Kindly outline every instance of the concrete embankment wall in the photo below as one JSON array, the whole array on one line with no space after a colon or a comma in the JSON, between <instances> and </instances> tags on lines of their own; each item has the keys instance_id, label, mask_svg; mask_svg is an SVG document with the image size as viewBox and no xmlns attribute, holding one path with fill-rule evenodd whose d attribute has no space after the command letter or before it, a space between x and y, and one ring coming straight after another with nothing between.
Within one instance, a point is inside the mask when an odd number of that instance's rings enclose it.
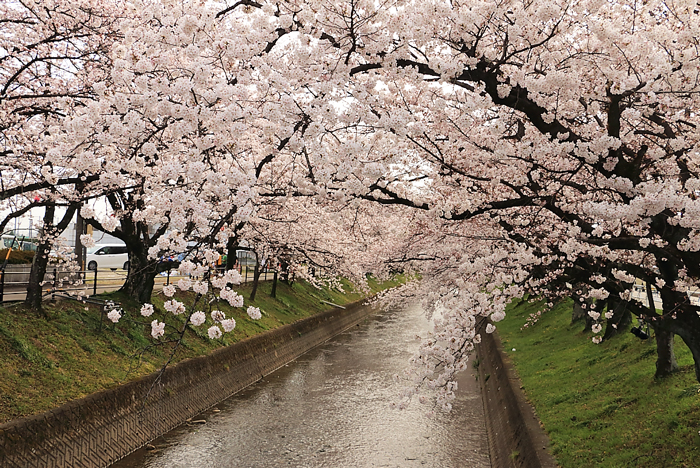
<instances>
[{"instance_id":1,"label":"concrete embankment wall","mask_svg":"<svg viewBox=\"0 0 700 468\"><path fill-rule=\"evenodd\" d=\"M503 353L500 339L496 333L488 334L481 328L482 342L476 346L479 363L478 367L479 379L481 383L492 468L556 468L557 464L548 450L549 441L532 407L526 399L521 387L520 380L507 356Z\"/></svg>"},{"instance_id":2,"label":"concrete embankment wall","mask_svg":"<svg viewBox=\"0 0 700 468\"><path fill-rule=\"evenodd\" d=\"M157 374L153 374L110 390L101 392L66 404L46 413L0 425L0 468L45 467L105 467L223 400L304 353L364 319L371 312L370 308L354 304L346 309L335 309L254 337L218 351L209 356L188 360L166 369L159 383L153 386Z\"/></svg>"}]
</instances>

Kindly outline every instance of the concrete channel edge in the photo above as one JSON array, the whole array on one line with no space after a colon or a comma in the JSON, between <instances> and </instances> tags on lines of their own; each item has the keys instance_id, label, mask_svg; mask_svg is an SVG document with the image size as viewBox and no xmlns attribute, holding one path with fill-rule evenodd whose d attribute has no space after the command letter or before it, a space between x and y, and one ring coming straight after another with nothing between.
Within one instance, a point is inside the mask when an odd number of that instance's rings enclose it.
<instances>
[{"instance_id":1,"label":"concrete channel edge","mask_svg":"<svg viewBox=\"0 0 700 468\"><path fill-rule=\"evenodd\" d=\"M151 388L157 372L112 389L93 394L42 414L13 421L0 425L0 466L10 468L47 467L106 467L217 404L315 347L364 320L373 310L357 302L344 309L337 308L250 338L204 357L189 359L167 369L158 385ZM520 380L504 351L496 333L486 334L481 330L482 342L477 345L478 369L484 407L492 468L553 468L557 466L548 449L550 442L522 391Z\"/></svg>"},{"instance_id":2,"label":"concrete channel edge","mask_svg":"<svg viewBox=\"0 0 700 468\"><path fill-rule=\"evenodd\" d=\"M496 332L489 334L485 332L485 321L480 329L482 340L476 347L478 363L478 374L481 385L490 455L492 468L554 468L558 466L549 450L549 439L541 425L533 407L527 400L523 391L521 381L508 357L503 351L503 346Z\"/></svg>"},{"instance_id":3,"label":"concrete channel edge","mask_svg":"<svg viewBox=\"0 0 700 468\"><path fill-rule=\"evenodd\" d=\"M55 468L71 467L102 468L110 465L202 412L210 408L308 351L360 322L372 313L372 309L357 302L343 309L337 308L250 338L206 356L187 360L166 369L159 383L152 387L157 372L115 388L93 394L42 414L13 421L0 425L0 466L8 468L48 467Z\"/></svg>"}]
</instances>

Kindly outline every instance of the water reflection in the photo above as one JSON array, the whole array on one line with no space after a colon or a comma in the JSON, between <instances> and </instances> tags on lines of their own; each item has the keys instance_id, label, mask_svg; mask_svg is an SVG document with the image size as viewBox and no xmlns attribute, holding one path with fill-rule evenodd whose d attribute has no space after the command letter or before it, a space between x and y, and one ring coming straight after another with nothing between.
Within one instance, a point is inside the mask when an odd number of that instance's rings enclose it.
<instances>
[{"instance_id":1,"label":"water reflection","mask_svg":"<svg viewBox=\"0 0 700 468\"><path fill-rule=\"evenodd\" d=\"M489 467L489 462L481 399L473 374L464 373L453 412L426 417L426 407L416 404L403 411L390 409L389 402L397 400L401 390L391 376L402 371L417 345L414 336L429 326L418 309L380 313L365 323L319 347L217 406L214 410L194 419L206 420L206 424L182 426L154 443L158 450L141 450L114 465L113 468L156 467L273 467L284 466L307 467Z\"/></svg>"}]
</instances>

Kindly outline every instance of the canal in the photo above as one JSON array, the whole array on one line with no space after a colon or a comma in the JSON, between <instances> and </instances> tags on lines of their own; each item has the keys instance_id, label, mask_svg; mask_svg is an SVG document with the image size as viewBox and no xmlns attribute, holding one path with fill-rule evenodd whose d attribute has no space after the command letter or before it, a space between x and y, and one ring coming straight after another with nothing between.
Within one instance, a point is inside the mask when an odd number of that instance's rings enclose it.
<instances>
[{"instance_id":1,"label":"canal","mask_svg":"<svg viewBox=\"0 0 700 468\"><path fill-rule=\"evenodd\" d=\"M399 401L402 386L392 376L402 373L418 344L414 337L427 331L429 324L417 307L404 310L374 314L368 320L322 345L194 419L154 442L150 449L142 449L115 464L112 468L161 467L298 467L490 467L482 401L473 367L462 375L452 412L427 416L430 408L415 402L405 410L391 409L391 401Z\"/></svg>"}]
</instances>

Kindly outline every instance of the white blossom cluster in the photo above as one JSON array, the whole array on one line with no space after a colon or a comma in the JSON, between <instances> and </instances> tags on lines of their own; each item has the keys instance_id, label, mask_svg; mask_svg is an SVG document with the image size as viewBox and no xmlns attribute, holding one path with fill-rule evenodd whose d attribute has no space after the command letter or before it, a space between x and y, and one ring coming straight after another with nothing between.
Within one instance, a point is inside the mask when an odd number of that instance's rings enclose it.
<instances>
[{"instance_id":1,"label":"white blossom cluster","mask_svg":"<svg viewBox=\"0 0 700 468\"><path fill-rule=\"evenodd\" d=\"M697 311L687 298L700 282L697 255L700 249L700 93L697 77L699 23L696 1L599 2L474 2L468 6L448 1L362 2L357 21L345 21L340 3L300 0L291 3L237 2L224 12L217 2L48 0L1 4L0 48L6 55L0 65L2 154L3 194L0 198L4 226L33 205L71 207L102 230L144 245L133 249L127 286L138 282L146 264L179 255L181 280L163 288L165 312L180 315L215 339L235 327L235 320L189 308L179 300L182 290L243 308L243 298L231 288L243 281L239 272L209 273L230 238L246 240L264 259L284 267L289 283L300 278L342 289L337 272L368 289L368 271L382 279L399 270L422 279L382 297L385 303L419 300L436 327L419 349L407 378L414 388L405 395L449 409L454 393L453 379L480 340L504 318L507 303L526 294L549 303L569 295L581 301L624 301L637 316L652 315L658 325L676 330L691 345L700 328ZM664 313L655 315L631 293L638 278L662 292ZM152 336L165 337L164 321L152 321ZM58 53L75 57L75 62L56 64ZM600 333L606 315L596 316L593 332ZM157 313L147 303L140 311L147 318ZM248 318L259 319L263 312L249 306ZM534 328L540 311L527 324Z\"/></svg>"}]
</instances>

